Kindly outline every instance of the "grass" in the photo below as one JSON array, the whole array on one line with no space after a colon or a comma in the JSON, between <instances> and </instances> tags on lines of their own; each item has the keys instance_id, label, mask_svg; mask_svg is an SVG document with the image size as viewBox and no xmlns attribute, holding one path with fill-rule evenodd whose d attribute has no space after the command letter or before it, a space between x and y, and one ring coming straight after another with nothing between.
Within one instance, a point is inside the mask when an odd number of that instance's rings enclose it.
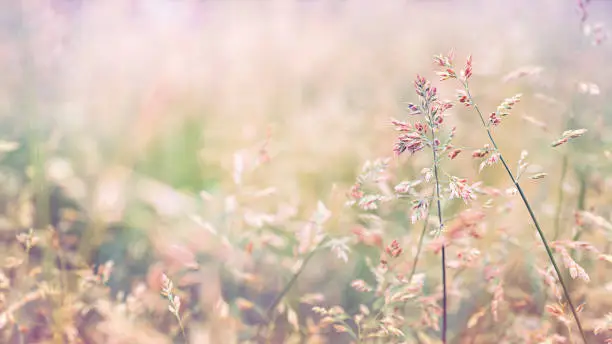
<instances>
[{"instance_id":1,"label":"grass","mask_svg":"<svg viewBox=\"0 0 612 344\"><path fill-rule=\"evenodd\" d=\"M344 2L246 3L204 2L143 2L131 7L120 1L93 1L82 4L12 2L0 5L0 64L0 342L13 343L535 343L609 343L612 300L609 296L611 259L610 159L609 48L597 29L586 36L579 29L605 19L605 3L583 3L586 18L576 17L571 4L527 0L516 2ZM474 55L473 76L452 64L460 84L436 81L429 57L452 45ZM415 105L406 108L417 72L432 83L422 82ZM507 97L522 92L520 100Z\"/></svg>"}]
</instances>

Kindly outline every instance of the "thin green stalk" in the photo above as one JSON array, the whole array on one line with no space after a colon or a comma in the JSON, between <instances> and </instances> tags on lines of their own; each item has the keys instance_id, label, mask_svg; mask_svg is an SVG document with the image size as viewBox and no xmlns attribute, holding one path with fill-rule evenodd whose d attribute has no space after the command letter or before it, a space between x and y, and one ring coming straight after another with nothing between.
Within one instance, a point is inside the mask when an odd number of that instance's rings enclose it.
<instances>
[{"instance_id":1,"label":"thin green stalk","mask_svg":"<svg viewBox=\"0 0 612 344\"><path fill-rule=\"evenodd\" d=\"M577 205L577 211L583 211L585 208L586 191L587 187L586 182L586 172L584 171L577 170L578 177L580 185L578 198ZM584 232L583 227L579 227L576 231L572 238L572 241L578 241ZM570 251L570 256L575 259L577 253L575 248Z\"/></svg>"},{"instance_id":2,"label":"thin green stalk","mask_svg":"<svg viewBox=\"0 0 612 344\"><path fill-rule=\"evenodd\" d=\"M566 177L569 164L569 158L570 153L566 151L563 156L561 171L561 177L559 183L559 192L555 217L555 221L554 225L555 233L553 239L553 241L557 240L560 234L561 228L561 221L560 223L564 195L565 195L563 186ZM568 109L565 124L565 130L568 130L574 127L576 107L576 96L573 96L571 104L570 109Z\"/></svg>"},{"instance_id":3,"label":"thin green stalk","mask_svg":"<svg viewBox=\"0 0 612 344\"><path fill-rule=\"evenodd\" d=\"M187 343L187 339L184 328L182 321L177 312L175 315L177 319L181 332L183 338Z\"/></svg>"},{"instance_id":4,"label":"thin green stalk","mask_svg":"<svg viewBox=\"0 0 612 344\"><path fill-rule=\"evenodd\" d=\"M305 268L308 263L325 243L329 240L326 238L319 243L304 259L300 267L293 275L281 291L272 302L266 309L265 313L269 320L271 318L271 314L275 308L276 308L283 298L289 291L303 272Z\"/></svg>"},{"instance_id":5,"label":"thin green stalk","mask_svg":"<svg viewBox=\"0 0 612 344\"><path fill-rule=\"evenodd\" d=\"M582 171L578 172L580 184L579 194L578 199L577 206L578 210L583 210L586 208L585 205L586 196L587 188L587 175L586 177L587 172L585 171Z\"/></svg>"},{"instance_id":6,"label":"thin green stalk","mask_svg":"<svg viewBox=\"0 0 612 344\"><path fill-rule=\"evenodd\" d=\"M553 253L538 222L530 204L527 199L520 185L514 176L498 148L498 147L484 118L481 111L474 102L469 90L467 81L459 81L462 83L467 96L470 102L480 117L482 124L486 131L489 139L495 150L499 155L501 161L509 177L518 191L525 206L534 224L548 255L550 261L556 273L563 290L566 299L576 322L579 331L585 344L588 343L576 310L571 300L569 292L565 282L564 282L559 268L554 258Z\"/></svg>"},{"instance_id":7,"label":"thin green stalk","mask_svg":"<svg viewBox=\"0 0 612 344\"><path fill-rule=\"evenodd\" d=\"M580 185L577 206L578 211L582 211L585 209L586 189L587 189L586 182L586 172L579 171L577 172L579 179ZM578 241L581 236L583 232L582 228L581 228L576 231L576 232L572 238L572 241Z\"/></svg>"},{"instance_id":8,"label":"thin green stalk","mask_svg":"<svg viewBox=\"0 0 612 344\"><path fill-rule=\"evenodd\" d=\"M564 192L563 188L567 172L568 164L568 155L567 153L563 155L562 166L561 177L559 183L559 191L556 208L554 227L554 234L553 241L558 239L560 232L560 221L563 203L564 196Z\"/></svg>"},{"instance_id":9,"label":"thin green stalk","mask_svg":"<svg viewBox=\"0 0 612 344\"><path fill-rule=\"evenodd\" d=\"M305 257L299 269L293 274L291 278L286 284L281 291L272 302L265 310L261 315L264 317L264 321L266 325L272 323L276 320L272 315L274 310L293 286L296 282L299 277L303 272L305 268L308 263L325 243L329 241L329 237L326 237ZM262 329L264 324L260 324L256 332L258 335Z\"/></svg>"},{"instance_id":10,"label":"thin green stalk","mask_svg":"<svg viewBox=\"0 0 612 344\"><path fill-rule=\"evenodd\" d=\"M417 248L417 251L412 265L410 274L408 280L410 282L415 274L417 265L420 257L420 253L423 245L424 239L429 222L429 211L426 217L425 216L423 227L420 236ZM431 198L430 200L427 207L428 211L429 210L432 202Z\"/></svg>"},{"instance_id":11,"label":"thin green stalk","mask_svg":"<svg viewBox=\"0 0 612 344\"><path fill-rule=\"evenodd\" d=\"M441 234L444 226L442 214L440 195L440 186L438 172L438 167L437 146L435 143L436 139L433 119L430 114L430 125L432 133L432 140L431 145L433 154L434 166L434 175L436 186L436 195L437 211L439 223L439 230L438 234ZM446 255L445 244L443 243L441 251L442 276L443 298L442 302L443 314L441 333L441 338L443 343L446 343L447 325L447 297L446 274Z\"/></svg>"}]
</instances>

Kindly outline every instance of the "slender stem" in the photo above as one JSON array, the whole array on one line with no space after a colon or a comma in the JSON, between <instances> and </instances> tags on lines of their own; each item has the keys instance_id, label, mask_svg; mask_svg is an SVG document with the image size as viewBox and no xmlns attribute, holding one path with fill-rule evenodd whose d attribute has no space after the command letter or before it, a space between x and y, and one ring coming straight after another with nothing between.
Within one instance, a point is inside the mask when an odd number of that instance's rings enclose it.
<instances>
[{"instance_id":1,"label":"slender stem","mask_svg":"<svg viewBox=\"0 0 612 344\"><path fill-rule=\"evenodd\" d=\"M177 313L175 314L178 321L179 326L181 331L182 336L186 343L187 341L187 339L182 321L177 311Z\"/></svg>"},{"instance_id":2,"label":"slender stem","mask_svg":"<svg viewBox=\"0 0 612 344\"><path fill-rule=\"evenodd\" d=\"M578 172L580 184L579 194L578 198L577 205L578 210L583 210L587 207L585 207L585 203L587 188L587 172L585 171L580 171Z\"/></svg>"},{"instance_id":3,"label":"slender stem","mask_svg":"<svg viewBox=\"0 0 612 344\"><path fill-rule=\"evenodd\" d=\"M436 195L437 211L439 223L439 230L438 234L441 234L444 226L443 221L440 194L440 186L438 174L438 169L437 146L435 143L436 139L433 118L430 117L432 136L432 143L431 145L433 154L434 166L434 174L436 185ZM441 250L442 260L441 258L442 270L442 288L443 298L442 302L443 314L441 333L441 338L443 343L446 343L447 325L447 298L446 275L446 255L445 244L444 242Z\"/></svg>"},{"instance_id":4,"label":"slender stem","mask_svg":"<svg viewBox=\"0 0 612 344\"><path fill-rule=\"evenodd\" d=\"M326 237L305 257L299 269L293 274L291 278L272 302L266 309L262 315L265 319L264 322L268 325L275 322L275 318L271 314L296 282L298 278L303 272L305 268L308 263L325 243L329 241L329 237ZM262 329L264 324L262 322L258 328L256 332L257 336ZM271 338L267 338L268 341Z\"/></svg>"},{"instance_id":5,"label":"slender stem","mask_svg":"<svg viewBox=\"0 0 612 344\"><path fill-rule=\"evenodd\" d=\"M555 218L554 229L554 234L553 241L559 237L560 231L560 221L563 203L564 196L564 192L563 188L567 172L568 164L568 155L564 154L562 162L562 168L561 177L559 183L559 193L557 201Z\"/></svg>"},{"instance_id":6,"label":"slender stem","mask_svg":"<svg viewBox=\"0 0 612 344\"><path fill-rule=\"evenodd\" d=\"M304 259L299 269L293 275L281 291L272 302L266 309L265 313L270 319L272 311L276 308L283 298L289 291L293 285L294 285L298 278L303 272L305 268L308 263L325 243L328 241L327 238L321 241Z\"/></svg>"},{"instance_id":7,"label":"slender stem","mask_svg":"<svg viewBox=\"0 0 612 344\"><path fill-rule=\"evenodd\" d=\"M429 221L429 212L425 218L421 234L419 240L417 249L408 280L410 282L415 274L417 265L420 257L420 255L422 248L427 227L428 227ZM427 209L429 210L432 202L431 198L430 200Z\"/></svg>"},{"instance_id":8,"label":"slender stem","mask_svg":"<svg viewBox=\"0 0 612 344\"><path fill-rule=\"evenodd\" d=\"M447 321L447 299L446 276L446 269L445 265L446 259L446 254L445 243L441 250L442 258L442 271L443 293L443 314L442 337L442 341L444 344L446 343Z\"/></svg>"},{"instance_id":9,"label":"slender stem","mask_svg":"<svg viewBox=\"0 0 612 344\"><path fill-rule=\"evenodd\" d=\"M574 340L571 327L568 323L567 325L568 333L570 343L573 344L574 344Z\"/></svg>"},{"instance_id":10,"label":"slender stem","mask_svg":"<svg viewBox=\"0 0 612 344\"><path fill-rule=\"evenodd\" d=\"M586 179L585 172L578 172L579 179L580 183L579 195L578 198L577 207L578 211L582 211L585 209L586 187ZM579 228L576 232L572 238L572 241L578 241L581 236L583 232L582 228ZM571 251L574 252L574 250Z\"/></svg>"},{"instance_id":11,"label":"slender stem","mask_svg":"<svg viewBox=\"0 0 612 344\"><path fill-rule=\"evenodd\" d=\"M578 199L577 204L577 211L584 211L585 207L586 189L586 172L578 170L577 173L579 178L580 186ZM582 225L576 231L572 238L572 241L578 241L584 232ZM575 259L576 255L576 249L572 249L570 253L571 257Z\"/></svg>"},{"instance_id":12,"label":"slender stem","mask_svg":"<svg viewBox=\"0 0 612 344\"><path fill-rule=\"evenodd\" d=\"M479 108L474 102L469 90L467 82L461 81L464 87L467 96L470 102L478 114L487 133L491 143L495 149L499 154L500 159L508 175L518 191L525 206L534 224L542 242L545 248L550 261L556 273L563 290L566 299L576 322L579 331L585 344L588 343L576 310L571 300L569 292L563 279L559 268L554 258L553 253L550 247L531 207L520 185L514 176L498 148L497 144L493 138L490 130Z\"/></svg>"}]
</instances>

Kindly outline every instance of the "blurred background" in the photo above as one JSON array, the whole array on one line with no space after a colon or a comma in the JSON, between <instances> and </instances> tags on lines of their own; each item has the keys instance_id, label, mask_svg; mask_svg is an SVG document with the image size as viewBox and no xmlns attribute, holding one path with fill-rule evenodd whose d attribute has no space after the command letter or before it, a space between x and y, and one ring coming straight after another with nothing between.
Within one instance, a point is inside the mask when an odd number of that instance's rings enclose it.
<instances>
[{"instance_id":1,"label":"blurred background","mask_svg":"<svg viewBox=\"0 0 612 344\"><path fill-rule=\"evenodd\" d=\"M534 0L277 1L165 0L4 0L0 5L0 258L6 259L3 275L8 281L0 297L0 330L6 343L70 342L153 343L185 342L163 297L159 296L162 271L172 277L182 294L190 343L231 343L252 340L248 328L258 325L257 315L245 313L244 299L266 309L306 255L309 242L301 236L312 215L330 214L323 231L353 240L351 230L361 223L343 211L346 195L366 161L391 156L395 135L389 119L405 117L406 102L414 101L413 80L418 72L437 83L431 56L454 48L459 66L470 53L474 59L473 93L480 106L490 112L504 99L522 92L523 100L495 134L502 151L515 166L522 150L530 151L531 173L547 172L546 179L524 182L547 233L566 240L575 236L574 213L583 209L608 219L612 211L608 204L610 148L612 49L606 35L612 23L612 1ZM365 257L380 259L378 247L352 244L346 264L328 252L315 256L287 296L289 305L306 296L324 297L328 305L338 304L349 310L368 300L349 286L367 270ZM421 226L409 223L408 203L398 203L380 214L379 230L385 245L400 237L407 253L414 254ZM513 199L486 226L512 233L524 251L541 250L521 203ZM478 163L466 153L448 166L448 172L504 190L512 186L498 166L478 173ZM457 105L448 120L457 127L456 141L467 147L481 148L487 141L474 114ZM426 155L391 160L390 171L395 181L414 176L430 163ZM108 260L114 263L108 284L96 294L81 292L78 279L97 273ZM280 332L267 342L348 342L350 337L326 332L313 335L303 331L295 338ZM448 331L462 344L465 323L475 308L457 303ZM589 134L568 148L553 151L549 144L569 128L589 128ZM593 263L590 290L598 301L611 289L600 264ZM438 255L425 251L417 269L438 281ZM25 256L17 235L32 227L41 242ZM20 303L39 288L43 280L60 295ZM436 84L444 98L455 100L456 83ZM307 327L311 305L295 307L299 324ZM581 237L607 247L608 237L596 232ZM145 310L128 312L130 296L137 295ZM612 308L612 300L589 313L594 320ZM505 258L525 258L520 246ZM96 317L83 315L86 307L98 309ZM148 321L130 321L143 311ZM490 343L494 336L470 342ZM484 246L500 241L494 234ZM448 213L458 213L463 206L455 205Z\"/></svg>"}]
</instances>

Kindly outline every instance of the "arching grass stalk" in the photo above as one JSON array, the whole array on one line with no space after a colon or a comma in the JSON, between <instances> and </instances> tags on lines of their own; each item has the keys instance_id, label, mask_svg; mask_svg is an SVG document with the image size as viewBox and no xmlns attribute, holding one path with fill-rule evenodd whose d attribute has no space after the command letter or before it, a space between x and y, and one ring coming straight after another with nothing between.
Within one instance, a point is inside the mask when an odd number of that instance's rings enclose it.
<instances>
[{"instance_id":1,"label":"arching grass stalk","mask_svg":"<svg viewBox=\"0 0 612 344\"><path fill-rule=\"evenodd\" d=\"M312 249L304 259L298 270L294 273L282 289L268 306L265 310L265 314L268 320L272 319L273 313L276 308L291 289L305 269L310 260L318 253L323 246L329 242L329 237L325 237L321 242L317 244L315 248Z\"/></svg>"},{"instance_id":2,"label":"arching grass stalk","mask_svg":"<svg viewBox=\"0 0 612 344\"><path fill-rule=\"evenodd\" d=\"M298 279L305 270L306 267L313 257L330 241L330 237L326 236L306 255L300 266L291 276L291 277L269 305L265 309L260 311L260 314L263 318L256 331L256 337L265 326L268 326L268 331L271 331L270 326L274 327L276 319L275 313L274 312L283 299L296 283ZM269 342L270 338L266 341Z\"/></svg>"},{"instance_id":3,"label":"arching grass stalk","mask_svg":"<svg viewBox=\"0 0 612 344\"><path fill-rule=\"evenodd\" d=\"M529 202L526 197L522 188L512 172L503 156L499 150L497 144L492 135L491 131L491 127L497 125L501 122L501 117L507 115L513 104L518 101L518 97L508 99L498 107L497 111L492 113L486 121L479 107L475 103L470 92L468 81L472 73L472 60L471 56L468 57L465 69L461 70L458 75L453 64L453 54L452 52L447 56L439 55L434 58L436 64L444 70L437 73L442 80L451 79L455 79L459 81L463 88L463 94L461 94L459 100L467 106L473 108L479 116L483 127L486 131L490 142L496 154L518 192L534 224L561 285L564 295L573 315L579 331L584 342L588 343L576 310L572 302L568 289L563 279L559 268L554 258L553 253L537 220L533 210Z\"/></svg>"}]
</instances>

